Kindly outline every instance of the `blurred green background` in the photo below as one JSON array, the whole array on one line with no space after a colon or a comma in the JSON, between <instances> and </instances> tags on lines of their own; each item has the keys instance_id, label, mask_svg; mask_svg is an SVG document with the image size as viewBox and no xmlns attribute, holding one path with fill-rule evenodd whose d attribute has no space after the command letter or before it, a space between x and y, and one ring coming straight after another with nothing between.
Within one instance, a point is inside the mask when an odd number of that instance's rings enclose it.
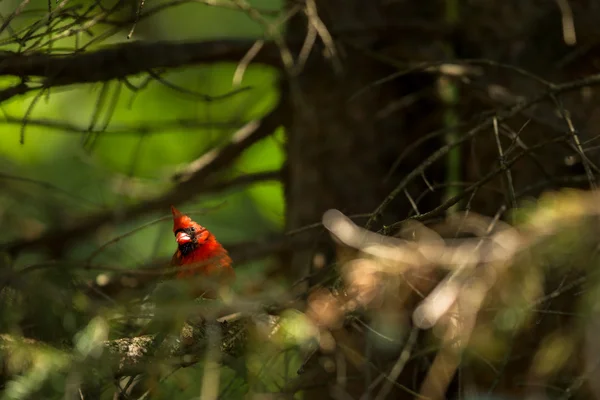
<instances>
[{"instance_id":1,"label":"blurred green background","mask_svg":"<svg viewBox=\"0 0 600 400\"><path fill-rule=\"evenodd\" d=\"M2 105L2 113L16 121L25 117L32 122L27 125L3 122L0 149L0 163L3 190L0 199L1 241L22 237L32 237L50 226L60 225L101 209L114 209L169 190L173 173L214 147L226 144L238 126L266 114L278 100L276 73L265 67L251 66L238 86L233 84L234 64L223 63L168 71L161 78L198 95L182 93L144 75L129 79L132 85L148 84L136 92L119 82L60 88L16 98ZM184 212L207 210L195 215L198 221L213 231L222 242L228 243L247 240L282 228L284 208L281 184L270 182L213 196L205 196L177 206ZM132 40L206 40L229 37L258 38L263 36L264 27L239 10L191 2L167 8L138 23ZM139 265L155 257L171 254L175 248L167 220L139 232L106 249L97 259L125 267ZM231 176L280 168L283 160L283 131L250 148L230 172ZM166 208L163 213L91 235L92 241L77 247L75 256L84 256L105 241L154 219L170 214ZM28 4L24 13L11 24L14 31L24 29L47 12L48 2L40 0ZM71 49L92 39L88 34L54 41L53 49ZM276 0L249 1L257 9L277 12L283 3ZM120 31L108 39L91 45L89 49L127 39L127 31ZM76 132L36 124L36 120L53 121L61 125L71 125L82 132ZM147 13L173 2L147 1L142 12ZM2 2L2 15L10 14L20 2ZM190 128L177 121L190 120L207 128ZM91 30L97 36L108 30L107 26L96 26ZM140 127L163 127L144 134L140 134ZM86 2L69 2L69 7L90 5ZM18 45L7 44L4 49L17 51ZM13 85L15 80L6 80L1 86ZM133 2L131 10L123 11L133 13L138 5ZM22 258L19 262L32 262Z\"/></svg>"},{"instance_id":2,"label":"blurred green background","mask_svg":"<svg viewBox=\"0 0 600 400\"><path fill-rule=\"evenodd\" d=\"M213 148L225 145L238 128L270 111L278 101L277 73L266 67L252 66L247 69L241 82L234 84L235 63L222 63L171 70L160 74L166 85L144 74L128 78L129 86L119 82L65 87L14 98L2 104L0 151L0 242L4 243L21 238L32 238L49 228L63 226L102 210L118 212L121 208L168 191L173 185L171 176ZM26 350L22 358L34 357L28 373L9 383L1 398L25 398L46 385L55 386L50 392L61 393L79 363L95 363L91 350L102 340L106 315L93 319L82 331L75 320L86 305L77 303L77 298L58 300L48 309L46 295L29 299L28 307L38 307L48 318L37 320L51 330L57 322L64 329L78 332L73 338L75 353L52 348ZM281 183L272 181L234 189L217 195L197 197L177 207L211 230L222 243L249 241L266 234L280 232L283 226L284 204ZM142 15L160 10L137 24L132 40L206 40L222 38L264 38L265 27L229 2L179 2L146 0ZM159 257L170 257L176 248L171 230L172 222L167 219L127 236L105 248L94 259L94 264L126 269L140 267ZM231 177L254 172L278 170L283 162L284 131L279 131L248 149L226 174ZM103 40L95 39L114 29L108 25L96 25L88 32L53 41L51 47L43 43L52 38L39 30L41 42L29 41L24 47L61 53L85 46L89 50L126 40L129 28L113 32ZM106 242L159 218L169 216L170 209L140 219L99 229L77 245L70 247L69 261L85 260ZM203 362L170 374L156 398L190 398L201 391ZM25 5L25 9L10 25L10 33L24 31L58 5L54 1L38 0ZM256 357L248 359L248 368L266 372L276 357L275 369L287 368L291 355L274 350L256 364ZM249 388L245 379L232 380L234 373L223 366L221 375L223 396L239 396ZM273 21L282 6L282 0L256 0L246 3L265 13L265 21ZM238 284L248 279L260 279L259 273L266 264L262 261L237 268ZM44 259L45 255L26 253L11 261L13 268L19 270ZM18 309L9 307L0 309L2 324L20 321L24 314ZM5 1L0 4L2 16L10 15L21 3L17 1ZM5 31L2 43L4 50L23 51ZM36 281L35 275L29 275L28 288L42 293L50 287ZM132 0L130 8L122 8L119 17L135 15L138 3ZM65 7L93 7L92 1L70 1ZM16 79L3 79L0 88L16 84ZM118 2L105 1L101 4L108 10ZM98 271L82 271L82 275L93 278ZM182 121L192 121L203 128L189 127ZM168 86L184 87L186 94ZM115 389L108 388L106 395L110 397ZM74 307L73 314L61 308ZM57 27L73 21L57 22Z\"/></svg>"}]
</instances>

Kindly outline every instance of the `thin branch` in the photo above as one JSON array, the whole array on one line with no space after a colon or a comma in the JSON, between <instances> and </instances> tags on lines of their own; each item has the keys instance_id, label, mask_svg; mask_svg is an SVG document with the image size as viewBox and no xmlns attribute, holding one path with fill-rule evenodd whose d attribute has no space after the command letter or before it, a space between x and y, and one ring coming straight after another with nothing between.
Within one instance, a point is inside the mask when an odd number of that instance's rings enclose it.
<instances>
[{"instance_id":1,"label":"thin branch","mask_svg":"<svg viewBox=\"0 0 600 400\"><path fill-rule=\"evenodd\" d=\"M447 144L436 151L428 157L417 167L412 170L381 203L373 212L371 217L364 226L369 229L378 217L382 215L384 211L387 207L416 177L420 175L435 162L443 157L454 147L475 137L480 134L486 129L492 126L495 120L499 123L503 122L521 113L534 105L554 96L584 87L588 86L592 86L600 84L600 74L596 74L588 77L561 84L549 84L549 90L537 95L533 99L516 104L498 115L490 117L464 134L463 136L454 141Z\"/></svg>"},{"instance_id":2,"label":"thin branch","mask_svg":"<svg viewBox=\"0 0 600 400\"><path fill-rule=\"evenodd\" d=\"M401 353L389 374L386 377L386 381L375 400L381 400L385 399L391 390L394 382L397 380L404 367L408 361L413 348L416 342L419 331L417 327L413 327L411 331L403 349Z\"/></svg>"},{"instance_id":3,"label":"thin branch","mask_svg":"<svg viewBox=\"0 0 600 400\"><path fill-rule=\"evenodd\" d=\"M500 139L499 132L498 122L495 117L493 120L493 129L497 147L499 155L499 163L505 175L505 182L507 193L507 199L512 208L517 208L517 204L516 199L511 170L506 167L505 160L505 156Z\"/></svg>"},{"instance_id":4,"label":"thin branch","mask_svg":"<svg viewBox=\"0 0 600 400\"><path fill-rule=\"evenodd\" d=\"M240 127L241 123L233 122L207 122L196 118L192 119L176 119L157 121L141 121L137 124L114 126L107 130L105 121L101 127L92 130L59 120L41 118L37 119L27 119L27 126L44 127L46 131L51 130L55 130L61 133L74 134L84 134L86 135L100 133L103 135L114 135L116 136L129 135L137 136L142 135L151 135L165 133L171 133L172 129L183 128L188 129L191 135L198 132L194 129L205 129L228 130L236 129ZM4 115L0 120L0 125L4 124L9 125L23 125L23 118ZM2 100L0 91L0 101Z\"/></svg>"},{"instance_id":5,"label":"thin branch","mask_svg":"<svg viewBox=\"0 0 600 400\"><path fill-rule=\"evenodd\" d=\"M395 229L401 227L406 221L410 220L425 221L438 216L442 215L445 211L465 197L469 194L477 190L490 181L507 168L509 168L522 158L532 151L533 151L553 143L558 143L565 140L565 138L557 137L530 147L515 156L511 159L504 162L504 166L495 169L491 171L483 177L466 188L457 195L448 199L434 209L419 215L416 215L394 223L384 228L384 234L391 232ZM371 218L373 220L373 213Z\"/></svg>"},{"instance_id":6,"label":"thin branch","mask_svg":"<svg viewBox=\"0 0 600 400\"><path fill-rule=\"evenodd\" d=\"M23 239L0 245L0 249L14 255L24 250L29 250L39 248L56 251L64 248L69 243L81 240L109 223L128 221L158 211L168 209L169 205L191 200L195 197L205 192L207 188L220 185L211 180L215 174L224 170L228 167L250 146L273 133L283 122L282 116L286 114L286 104L282 101L274 110L262 119L260 126L253 132L240 140L234 141L220 149L214 151L211 160L197 170L186 180L175 186L169 191L159 196L128 207L118 212L111 210L103 211L68 226L51 229L35 239Z\"/></svg>"}]
</instances>

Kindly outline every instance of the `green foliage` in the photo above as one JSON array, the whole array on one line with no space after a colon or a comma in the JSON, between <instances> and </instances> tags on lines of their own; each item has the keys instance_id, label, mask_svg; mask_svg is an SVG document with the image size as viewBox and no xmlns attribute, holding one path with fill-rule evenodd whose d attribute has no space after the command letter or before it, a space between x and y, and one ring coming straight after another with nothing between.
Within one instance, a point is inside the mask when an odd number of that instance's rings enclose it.
<instances>
[{"instance_id":1,"label":"green foliage","mask_svg":"<svg viewBox=\"0 0 600 400\"><path fill-rule=\"evenodd\" d=\"M109 129L104 133L88 135L85 140L93 142L93 158L114 171L133 176L149 179L159 177L165 172L166 167L190 162L211 148L227 143L233 133L245 123L261 116L273 107L276 97L274 72L263 68L249 68L241 85L242 91L231 86L231 80L235 71L235 65L225 64L199 68L192 68L167 74L164 78L168 82L196 93L198 96L180 94L158 82L153 82L133 99L129 93L120 95L111 117L111 126L141 126L149 129L148 133L134 131L114 133ZM87 107L79 107L76 113L69 112L69 108L63 108L73 120L82 125L89 124L89 116L94 114L96 98L100 89L86 95ZM152 127L166 125L166 130L155 132ZM197 97L201 95L210 98L214 96L216 100L204 101ZM119 88L113 83L108 98ZM208 127L198 128L186 126L194 123ZM168 102L156 101L161 98L169 98ZM73 99L65 99L66 104ZM74 93L78 98L81 94Z\"/></svg>"},{"instance_id":2,"label":"green foliage","mask_svg":"<svg viewBox=\"0 0 600 400\"><path fill-rule=\"evenodd\" d=\"M5 352L11 356L6 360L10 371L14 373L20 373L14 379L6 384L6 388L0 399L5 400L17 400L33 398L40 396L41 392L47 392L46 398L57 398L58 396L50 394L62 391L65 381L65 373L70 365L71 359L69 353L46 346L28 343L17 339L11 343L3 342L6 347Z\"/></svg>"},{"instance_id":3,"label":"green foliage","mask_svg":"<svg viewBox=\"0 0 600 400\"><path fill-rule=\"evenodd\" d=\"M253 146L242 156L239 162L239 169L245 173L260 172L277 170L282 167L284 159L284 151L283 147L284 135L283 129L280 129L275 135ZM284 221L284 201L282 188L280 184L269 182L249 187L248 192L255 202L261 215L268 219L278 226L282 226Z\"/></svg>"}]
</instances>

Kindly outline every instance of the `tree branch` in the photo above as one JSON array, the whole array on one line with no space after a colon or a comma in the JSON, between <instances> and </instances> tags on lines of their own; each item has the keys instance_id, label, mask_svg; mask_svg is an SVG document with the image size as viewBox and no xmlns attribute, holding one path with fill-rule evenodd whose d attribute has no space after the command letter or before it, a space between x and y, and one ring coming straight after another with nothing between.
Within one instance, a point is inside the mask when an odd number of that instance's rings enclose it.
<instances>
[{"instance_id":1,"label":"tree branch","mask_svg":"<svg viewBox=\"0 0 600 400\"><path fill-rule=\"evenodd\" d=\"M170 363L182 366L192 366L204 355L207 343L207 337L206 326L196 327L186 323L178 340L165 340L157 348L153 350L154 334L128 338L121 338L104 342L104 347L111 363L114 367L115 376L127 376L145 372L150 364L157 362L164 362L168 359ZM234 359L240 356L245 349L248 336L247 332L249 317L242 317L232 321L223 321L219 322L222 334L220 349L224 357L225 364L232 366Z\"/></svg>"},{"instance_id":2,"label":"tree branch","mask_svg":"<svg viewBox=\"0 0 600 400\"><path fill-rule=\"evenodd\" d=\"M90 296L113 299L118 298L124 294L129 297L140 296L140 292L147 293L150 287L162 278L170 261L170 257L155 260L137 269L129 270L105 267L96 267L92 268L101 272L110 272L110 275L105 275L102 280L86 283L82 290ZM253 241L224 244L233 260L235 267L250 261L262 258L268 255L287 250L295 250L308 248L313 245L313 240L300 236L279 235L274 237L267 238L257 241Z\"/></svg>"},{"instance_id":3,"label":"tree branch","mask_svg":"<svg viewBox=\"0 0 600 400\"><path fill-rule=\"evenodd\" d=\"M165 340L155 348L154 341L154 335L148 335L110 340L99 343L103 348L106 361L111 365L115 376L126 376L139 374L147 371L149 366L158 362L168 362L174 365L185 366L190 366L196 363L204 353L207 343L207 334L206 323L196 327L186 323L178 339L173 337ZM239 357L244 350L248 338L247 331L251 316L232 318L225 317L217 322L220 326L222 334L220 349L224 356L223 359L227 365L232 365L233 359ZM0 355L10 358L17 344L23 344L41 349L50 346L44 342L33 339L19 337L8 334L0 334ZM270 321L276 325L277 316Z\"/></svg>"},{"instance_id":4,"label":"tree branch","mask_svg":"<svg viewBox=\"0 0 600 400\"><path fill-rule=\"evenodd\" d=\"M168 209L169 205L191 200L195 197L209 190L214 190L215 183L214 176L230 165L250 146L273 133L283 122L283 116L287 115L287 102L281 101L276 108L263 118L255 129L243 135L234 135L234 140L225 146L211 151L205 155L206 162L169 191L160 196L139 203L118 211L112 210L102 211L83 220L65 227L58 227L47 231L37 238L16 240L0 246L0 250L7 252L13 256L24 250L41 249L51 250L55 254L59 254L68 244L82 239L95 232L100 228L110 223L129 221L147 214Z\"/></svg>"},{"instance_id":5,"label":"tree branch","mask_svg":"<svg viewBox=\"0 0 600 400\"><path fill-rule=\"evenodd\" d=\"M55 55L42 52L20 53L4 51L0 55L0 76L12 75L23 78L36 77L44 78L44 87L61 86L81 83L104 82L159 68L173 68L206 63L225 62L239 62L255 42L245 39L233 39L195 42L172 42L168 41L148 42L139 41L122 43L91 52L84 52L65 55ZM253 62L281 68L279 55L276 45L267 42L253 60Z\"/></svg>"}]
</instances>

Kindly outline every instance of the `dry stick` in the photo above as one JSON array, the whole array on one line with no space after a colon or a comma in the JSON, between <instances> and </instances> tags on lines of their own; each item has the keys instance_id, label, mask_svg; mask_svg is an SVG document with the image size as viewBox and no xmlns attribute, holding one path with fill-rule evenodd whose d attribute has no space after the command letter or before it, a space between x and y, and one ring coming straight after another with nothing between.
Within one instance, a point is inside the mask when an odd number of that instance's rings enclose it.
<instances>
[{"instance_id":1,"label":"dry stick","mask_svg":"<svg viewBox=\"0 0 600 400\"><path fill-rule=\"evenodd\" d=\"M579 175L577 176L563 176L546 179L527 186L515 193L515 198L519 199L531 192L548 187L553 184L577 184L589 181L587 175ZM480 181L473 183L466 182L462 183L451 183L452 185L469 187L468 188L474 193L483 186L480 186L473 188L471 186L480 184ZM400 225L407 220L404 220L386 227L386 233ZM430 190L444 187L451 184L445 183L437 184ZM427 193L429 192L425 191L414 201L418 204ZM412 216L408 219L415 219L421 221L425 220L426 218L416 216ZM436 213L433 215L427 213L427 218L433 218L441 213ZM498 189L492 188L483 188L492 191L496 191L502 193ZM501 172L500 170L495 170L493 174ZM529 147L525 150L530 153ZM462 196L461 199L465 197L466 196ZM428 213L434 212L433 210Z\"/></svg>"},{"instance_id":2,"label":"dry stick","mask_svg":"<svg viewBox=\"0 0 600 400\"><path fill-rule=\"evenodd\" d=\"M381 373L375 380L373 380L371 384L367 388L361 396L359 400L369 400L370 398L370 393L384 380L386 376L385 373Z\"/></svg>"},{"instance_id":3,"label":"dry stick","mask_svg":"<svg viewBox=\"0 0 600 400\"><path fill-rule=\"evenodd\" d=\"M452 330L452 322L446 330L443 341L446 345L440 349L421 386L420 394L437 399L442 399L455 372L460 369L460 359L462 351L472 334L476 321L476 317L480 310L489 287L478 288L477 292L465 293L470 289L465 287L464 276L460 279L459 274L464 271L466 264L462 264L452 274L437 286L429 297L434 293L439 293L439 288L443 285L450 285L458 280L462 281L457 289L457 294L451 307L447 311L454 308L460 316L459 306L461 299L467 298L471 303L471 308L462 313L462 327L457 327L460 331L455 334ZM491 221L486 230L484 237L489 236L507 207L502 206ZM419 309L424 306L429 298L419 305L413 315L413 321ZM475 252L484 242L483 236L476 245ZM455 344L448 345L451 342L456 341L457 337L460 348ZM442 372L445 376L441 377Z\"/></svg>"},{"instance_id":4,"label":"dry stick","mask_svg":"<svg viewBox=\"0 0 600 400\"><path fill-rule=\"evenodd\" d=\"M313 28L315 29L322 41L327 51L325 57L330 59L332 63L335 72L340 74L343 70L343 67L337 52L335 43L330 33L318 14L316 2L315 0L306 0L305 12L309 26L309 31Z\"/></svg>"},{"instance_id":5,"label":"dry stick","mask_svg":"<svg viewBox=\"0 0 600 400\"><path fill-rule=\"evenodd\" d=\"M423 180L424 181L428 188L431 192L434 192L434 188L430 182L428 180L424 172L423 171L421 175Z\"/></svg>"},{"instance_id":6,"label":"dry stick","mask_svg":"<svg viewBox=\"0 0 600 400\"><path fill-rule=\"evenodd\" d=\"M471 90L470 93L485 102L490 102L495 109L499 105L502 107L508 107L516 104L525 96L511 93L508 93L502 96L492 96L488 93L489 89L494 83L479 79L480 83L474 80L471 80L463 84ZM564 127L560 123L560 118L555 118L553 114L550 115L546 113L542 114L539 113L534 110L524 110L522 116L528 118L528 121L532 121L555 132L560 133L564 132Z\"/></svg>"},{"instance_id":7,"label":"dry stick","mask_svg":"<svg viewBox=\"0 0 600 400\"><path fill-rule=\"evenodd\" d=\"M460 224L457 228L455 237L458 237L459 233L463 228L463 226L471 212L471 208L472 202L478 192L479 188L475 188L477 189L474 189L465 206L464 215Z\"/></svg>"},{"instance_id":8,"label":"dry stick","mask_svg":"<svg viewBox=\"0 0 600 400\"><path fill-rule=\"evenodd\" d=\"M415 203L418 205L423 199L427 195L433 191L437 188L440 189L449 186L465 187L469 188L473 185L477 185L479 182L454 182L450 183L442 183L436 184L431 188L427 190L423 190L415 200ZM490 192L498 194L503 194L502 190L491 187L484 187L482 188L490 191ZM467 211L470 209L466 206L469 206L472 201L473 196L481 186L480 186L472 191L471 199L467 203L465 206ZM424 221L417 215L413 215L412 210L407 219L415 219L420 221ZM390 229L398 226L396 222L395 224L388 226L383 230L388 233ZM464 199L464 194L460 199Z\"/></svg>"},{"instance_id":9,"label":"dry stick","mask_svg":"<svg viewBox=\"0 0 600 400\"><path fill-rule=\"evenodd\" d=\"M379 374L377 378L373 380L371 384L361 396L359 400L369 400L369 396L372 391L384 380L388 383L392 385L396 388L401 390L407 393L417 399L421 399L428 400L415 391L404 385L397 382L397 379L393 380L388 380L388 374L384 371L383 371L376 365L371 361L367 359L365 363L368 368L372 369ZM424 352L420 352L411 356L411 354L409 351L407 362L414 360L418 357L422 356Z\"/></svg>"},{"instance_id":10,"label":"dry stick","mask_svg":"<svg viewBox=\"0 0 600 400\"><path fill-rule=\"evenodd\" d=\"M437 314L432 320L430 312L428 316L428 307L435 302L435 298L447 288L455 293L455 303L460 296L459 291L464 289L465 280L467 279L466 273L468 268L473 268L466 262L460 264L441 282L437 286L417 307L413 314L413 319L414 323L423 329L427 329L434 326L442 315L447 312L447 309ZM488 237L507 208L502 205L490 223L483 237L478 242L473 251L478 252L480 247L484 244L484 237ZM449 309L454 304L449 304L448 307ZM456 288L455 291L451 289Z\"/></svg>"},{"instance_id":11,"label":"dry stick","mask_svg":"<svg viewBox=\"0 0 600 400\"><path fill-rule=\"evenodd\" d=\"M428 140L432 139L436 137L441 136L446 134L453 129L457 129L461 127L465 127L469 125L467 122L464 122L452 128L444 128L437 130L431 132L425 135L418 138L413 142L407 145L400 154L397 158L392 165L384 178L384 182L388 181L404 159L410 154L414 152L417 148Z\"/></svg>"},{"instance_id":12,"label":"dry stick","mask_svg":"<svg viewBox=\"0 0 600 400\"><path fill-rule=\"evenodd\" d=\"M302 71L307 61L318 36L318 33L316 29L313 24L312 25L309 20L308 24L306 36L304 42L297 58L296 68Z\"/></svg>"},{"instance_id":13,"label":"dry stick","mask_svg":"<svg viewBox=\"0 0 600 400\"><path fill-rule=\"evenodd\" d=\"M239 62L237 66L232 79L232 83L234 87L239 86L243 79L244 74L250 64L263 47L265 43L265 41L259 38L252 46L244 56Z\"/></svg>"},{"instance_id":14,"label":"dry stick","mask_svg":"<svg viewBox=\"0 0 600 400\"><path fill-rule=\"evenodd\" d=\"M528 119L518 132L514 132L511 128L506 125L500 126L500 132L508 136L512 141L512 142L508 149L506 150L505 155L510 154L516 147L520 147L522 149L527 149L528 145L520 138L520 134L529 123L532 119ZM549 180L552 176L546 169L546 168L542 162L537 156L536 154L530 154L529 158L531 159L533 163L537 166L541 173Z\"/></svg>"},{"instance_id":15,"label":"dry stick","mask_svg":"<svg viewBox=\"0 0 600 400\"><path fill-rule=\"evenodd\" d=\"M416 203L408 191L408 190L405 189L404 192L405 195L409 201L416 215L417 216L421 215L420 214Z\"/></svg>"},{"instance_id":16,"label":"dry stick","mask_svg":"<svg viewBox=\"0 0 600 400\"><path fill-rule=\"evenodd\" d=\"M556 0L558 6L560 10L562 17L562 23L563 39L566 45L572 46L576 44L576 36L574 22L573 13L571 8L567 0Z\"/></svg>"},{"instance_id":17,"label":"dry stick","mask_svg":"<svg viewBox=\"0 0 600 400\"><path fill-rule=\"evenodd\" d=\"M464 190L459 195L447 200L439 206L432 210L422 214L408 218L385 227L384 233L390 232L392 230L401 226L409 219L420 221L439 216L449 207L455 204L462 199L468 194L478 189L493 178L503 170L499 167L489 173L478 181L474 183ZM555 143L566 140L563 138L557 137L530 147L517 155L513 158L505 163L505 167L509 168L520 159L532 151L552 143Z\"/></svg>"},{"instance_id":18,"label":"dry stick","mask_svg":"<svg viewBox=\"0 0 600 400\"><path fill-rule=\"evenodd\" d=\"M556 95L583 87L600 84L600 74L596 74L582 79L558 85L550 84L550 91L540 94L531 100L517 104L499 116L489 118L485 121L464 134L461 138L444 146L432 154L417 167L411 171L374 211L365 225L365 229L369 229L373 223L383 212L387 207L406 187L414 178L421 174L436 161L447 154L453 147L462 143L476 136L493 123L494 118L497 118L498 122L502 122L517 115L531 106L544 100L550 96Z\"/></svg>"},{"instance_id":19,"label":"dry stick","mask_svg":"<svg viewBox=\"0 0 600 400\"><path fill-rule=\"evenodd\" d=\"M505 182L507 193L507 199L512 208L516 208L517 206L516 198L513 183L511 171L510 169L506 167L504 154L502 146L499 135L498 123L497 118L493 118L493 128L499 155L499 163L502 169L505 173Z\"/></svg>"},{"instance_id":20,"label":"dry stick","mask_svg":"<svg viewBox=\"0 0 600 400\"><path fill-rule=\"evenodd\" d=\"M567 112L559 101L555 95L551 94L551 98L554 103L557 107L562 117L565 121L569 129L570 136L571 136L575 146L576 151L579 153L584 169L589 180L591 190L597 189L596 188L595 178L591 170L591 165L593 165L584 153L579 137L576 132L572 121ZM597 166L595 169L597 170Z\"/></svg>"},{"instance_id":21,"label":"dry stick","mask_svg":"<svg viewBox=\"0 0 600 400\"><path fill-rule=\"evenodd\" d=\"M145 4L145 0L139 0L138 6L137 10L135 14L135 19L133 23L130 31L127 36L127 39L131 39L132 37L140 17L140 15L143 10Z\"/></svg>"},{"instance_id":22,"label":"dry stick","mask_svg":"<svg viewBox=\"0 0 600 400\"><path fill-rule=\"evenodd\" d=\"M472 129L459 139L449 143L442 147L427 158L416 168L409 172L406 176L383 201L374 211L365 225L365 229L370 229L373 223L383 212L387 207L407 186L416 176L420 175L437 160L443 157L455 146L465 142L483 131L492 122L491 118ZM502 120L512 117L535 102L530 102L518 105L512 108ZM541 101L545 96L538 96L535 101ZM449 206L456 203L450 203L450 199L445 202Z\"/></svg>"},{"instance_id":23,"label":"dry stick","mask_svg":"<svg viewBox=\"0 0 600 400\"><path fill-rule=\"evenodd\" d=\"M450 60L418 63L417 65L397 72L374 82L364 87L351 96L350 101L363 94L367 91L373 88L390 82L404 76L415 73L430 70L435 67L438 67L447 64L485 65L509 70L517 73L527 78L537 82L549 89L553 88L554 84L522 68L508 64L501 63L486 59L460 59L456 60ZM366 49L360 49L370 56L389 65L398 67L398 63L393 60L386 59L385 57L375 53L367 51Z\"/></svg>"},{"instance_id":24,"label":"dry stick","mask_svg":"<svg viewBox=\"0 0 600 400\"><path fill-rule=\"evenodd\" d=\"M509 131L511 139L521 148L525 151L527 155L540 169L543 174L547 177L549 182L552 178L551 175L545 170L543 166L532 151L527 146L523 141L519 139L519 135L528 123L525 123L518 132L512 132L506 127L502 127L508 131ZM436 188L443 188L449 185L466 186L472 185L466 182L465 183L457 182L432 185L427 179L424 172L421 175L427 186L430 192L434 192ZM422 199L429 193L425 191L419 195L415 201L418 205ZM414 144L418 144L421 138L407 147L411 148ZM401 161L405 152L403 152L400 156L397 161ZM505 155L505 156L509 154L512 148L509 148ZM385 229L386 232L392 227L396 225L395 224ZM475 193L474 190L471 199L471 201ZM489 190L495 190L492 188L486 188ZM520 194L517 198L522 196ZM440 133L438 131L434 133ZM532 188L528 190L533 190ZM470 200L468 204L470 204Z\"/></svg>"},{"instance_id":25,"label":"dry stick","mask_svg":"<svg viewBox=\"0 0 600 400\"><path fill-rule=\"evenodd\" d=\"M387 396L392 388L393 384L398 378L404 367L410 358L410 355L415 344L417 339L419 330L417 327L413 327L411 331L404 347L401 353L396 362L392 368L390 372L386 377L386 381L380 391L375 400L384 400Z\"/></svg>"},{"instance_id":26,"label":"dry stick","mask_svg":"<svg viewBox=\"0 0 600 400\"><path fill-rule=\"evenodd\" d=\"M453 62L460 64L460 63L473 64L481 64L499 67L510 70L535 81L541 84L548 89L554 88L553 84L527 71L520 68L505 64L498 64L489 60L458 60ZM398 166L404 157L422 143L429 139L442 134L448 131L448 128L432 132L410 144L401 154L391 167L389 172L386 175L385 180L388 180L392 173ZM396 78L419 70L419 66L405 71L401 71L389 77L374 83L370 86L375 86ZM562 132L562 130L554 125L535 117L536 122L549 126L555 130ZM433 63L421 64L421 68L429 65L439 65L442 63L440 62ZM517 103L516 100L510 104L503 103L504 106L511 106ZM466 123L462 123L456 127L458 128L467 125ZM473 82L468 82L472 85L473 85ZM527 112L527 110L522 111Z\"/></svg>"},{"instance_id":27,"label":"dry stick","mask_svg":"<svg viewBox=\"0 0 600 400\"><path fill-rule=\"evenodd\" d=\"M284 39L283 34L277 30L280 24L281 24L288 18L286 17L272 23L263 16L258 10L254 8L245 0L232 0L233 3L241 10L245 12L247 16L264 27L266 36L270 38L279 50L279 58L286 71L291 72L294 70L294 57L288 45ZM299 10L297 6L291 8L290 12L295 13Z\"/></svg>"}]
</instances>

